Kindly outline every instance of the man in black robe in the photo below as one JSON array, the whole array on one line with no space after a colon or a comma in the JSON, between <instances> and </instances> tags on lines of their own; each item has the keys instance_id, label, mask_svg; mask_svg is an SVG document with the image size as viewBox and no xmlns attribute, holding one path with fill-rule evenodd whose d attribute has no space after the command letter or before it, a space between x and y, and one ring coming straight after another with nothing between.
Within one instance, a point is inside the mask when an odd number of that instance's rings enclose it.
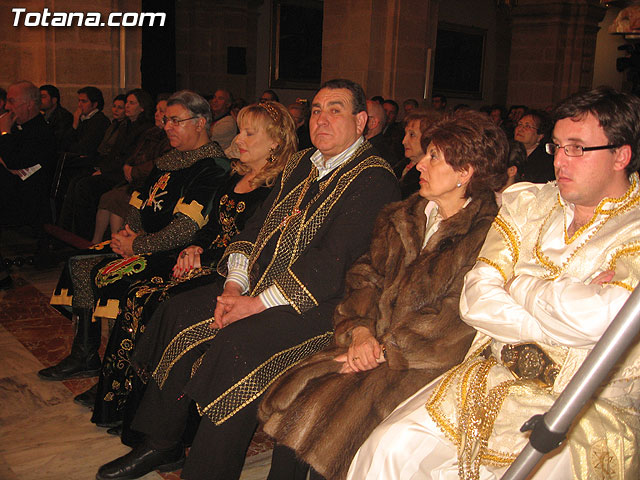
<instances>
[{"instance_id":1,"label":"man in black robe","mask_svg":"<svg viewBox=\"0 0 640 480\"><path fill-rule=\"evenodd\" d=\"M261 395L279 375L298 362L328 345L332 336L332 313L342 296L346 270L367 249L376 216L383 205L399 198L398 184L390 167L362 136L367 120L365 95L360 86L348 80L332 80L324 84L314 98L311 109L310 132L314 147L294 154L262 207L228 248L219 268L228 277L224 285L209 285L175 297L161 305L137 348L137 361L151 364L154 370L132 427L146 435L146 440L128 454L101 467L97 479L137 478L154 469L172 470L183 463L184 448L181 442L191 400L195 401L202 418L182 474L184 478L212 478L230 480L239 477L247 448L257 424L256 413Z\"/></svg>"},{"instance_id":2,"label":"man in black robe","mask_svg":"<svg viewBox=\"0 0 640 480\"><path fill-rule=\"evenodd\" d=\"M52 130L40 112L40 90L29 81L20 81L9 86L7 93L6 113L0 119L0 204L0 224L32 224L39 234L42 224L50 217L48 199L55 159L56 141Z\"/></svg>"}]
</instances>

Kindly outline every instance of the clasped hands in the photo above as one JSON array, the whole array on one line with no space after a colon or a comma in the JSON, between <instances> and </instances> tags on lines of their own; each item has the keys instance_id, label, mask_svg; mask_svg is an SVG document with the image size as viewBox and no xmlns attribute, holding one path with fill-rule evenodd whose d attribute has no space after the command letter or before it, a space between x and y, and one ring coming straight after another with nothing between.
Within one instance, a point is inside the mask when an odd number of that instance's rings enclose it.
<instances>
[{"instance_id":1,"label":"clasped hands","mask_svg":"<svg viewBox=\"0 0 640 480\"><path fill-rule=\"evenodd\" d=\"M217 297L217 301L214 313L214 320L210 326L211 329L219 329L237 321L266 310L266 308L259 297L252 297L243 295L240 287L236 282L229 281L225 286L223 293Z\"/></svg>"},{"instance_id":2,"label":"clasped hands","mask_svg":"<svg viewBox=\"0 0 640 480\"><path fill-rule=\"evenodd\" d=\"M111 250L125 258L134 255L133 248L133 242L139 234L133 231L127 223L124 228L111 236Z\"/></svg>"},{"instance_id":3,"label":"clasped hands","mask_svg":"<svg viewBox=\"0 0 640 480\"><path fill-rule=\"evenodd\" d=\"M353 329L351 333L352 341L347 353L336 356L333 360L343 363L339 373L352 373L374 369L386 361L383 354L383 350L381 345L366 327L360 326Z\"/></svg>"},{"instance_id":4,"label":"clasped hands","mask_svg":"<svg viewBox=\"0 0 640 480\"><path fill-rule=\"evenodd\" d=\"M201 268L200 256L203 252L203 250L200 246L192 245L183 250L179 255L176 263L173 268L173 277L178 278L183 276L191 270Z\"/></svg>"}]
</instances>

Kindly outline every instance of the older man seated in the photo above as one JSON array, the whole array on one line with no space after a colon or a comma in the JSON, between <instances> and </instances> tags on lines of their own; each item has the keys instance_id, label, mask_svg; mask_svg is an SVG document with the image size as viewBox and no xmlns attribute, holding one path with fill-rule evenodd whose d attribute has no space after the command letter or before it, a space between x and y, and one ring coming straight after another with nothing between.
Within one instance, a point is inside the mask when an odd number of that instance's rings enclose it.
<instances>
[{"instance_id":1,"label":"older man seated","mask_svg":"<svg viewBox=\"0 0 640 480\"><path fill-rule=\"evenodd\" d=\"M519 183L504 191L502 208L488 234L476 265L467 275L460 303L462 319L479 331L466 360L410 398L388 417L361 448L350 468L351 479L404 479L499 478L527 443L529 434L519 431L523 423L534 415L544 413L563 390L640 280L640 186L637 171L640 164L640 98L603 87L569 97L557 107L555 129L547 150L554 155L556 182L544 184ZM640 467L638 448L640 433L640 385L637 380L640 367L640 346L635 345L579 417L562 448L545 456L533 479L637 478Z\"/></svg>"},{"instance_id":2,"label":"older man seated","mask_svg":"<svg viewBox=\"0 0 640 480\"><path fill-rule=\"evenodd\" d=\"M345 272L354 261L367 250L377 213L384 204L399 198L397 182L391 169L362 136L367 119L364 93L359 85L349 80L332 80L324 84L313 99L310 125L311 137L316 149L307 149L292 155L264 205L228 247L220 268L227 277L225 285L211 284L171 298L159 308L136 349L138 359L151 364L151 378L131 428L146 434L148 440L128 454L101 467L97 479L137 478L155 469L174 469L184 461L184 447L181 441L192 398L202 417L182 474L184 478L232 480L240 476L247 448L257 424L256 412L261 395L279 375L304 358L324 348L331 340L331 316L343 293Z\"/></svg>"}]
</instances>

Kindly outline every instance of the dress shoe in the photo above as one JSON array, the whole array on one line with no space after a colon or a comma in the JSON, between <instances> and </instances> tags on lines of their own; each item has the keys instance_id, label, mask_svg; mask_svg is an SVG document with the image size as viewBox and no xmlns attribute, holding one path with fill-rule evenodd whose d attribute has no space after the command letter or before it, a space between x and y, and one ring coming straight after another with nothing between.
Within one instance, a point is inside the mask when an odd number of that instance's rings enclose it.
<instances>
[{"instance_id":1,"label":"dress shoe","mask_svg":"<svg viewBox=\"0 0 640 480\"><path fill-rule=\"evenodd\" d=\"M107 434L116 436L120 437L122 433L123 429L122 424L119 424L119 425L108 428L106 432Z\"/></svg>"},{"instance_id":2,"label":"dress shoe","mask_svg":"<svg viewBox=\"0 0 640 480\"><path fill-rule=\"evenodd\" d=\"M56 365L40 370L38 375L41 379L51 381L59 381L77 378L96 377L100 372L101 363L100 358L97 354L84 358L73 355L68 356Z\"/></svg>"},{"instance_id":3,"label":"dress shoe","mask_svg":"<svg viewBox=\"0 0 640 480\"><path fill-rule=\"evenodd\" d=\"M163 472L173 471L182 467L185 459L184 448L181 443L170 449L166 450L157 450L152 448L145 442L127 454L102 466L99 470L96 476L96 480L128 480L140 478L150 472L156 470Z\"/></svg>"},{"instance_id":4,"label":"dress shoe","mask_svg":"<svg viewBox=\"0 0 640 480\"><path fill-rule=\"evenodd\" d=\"M92 409L94 407L97 394L97 383L88 390L74 397L74 402L82 406Z\"/></svg>"}]
</instances>

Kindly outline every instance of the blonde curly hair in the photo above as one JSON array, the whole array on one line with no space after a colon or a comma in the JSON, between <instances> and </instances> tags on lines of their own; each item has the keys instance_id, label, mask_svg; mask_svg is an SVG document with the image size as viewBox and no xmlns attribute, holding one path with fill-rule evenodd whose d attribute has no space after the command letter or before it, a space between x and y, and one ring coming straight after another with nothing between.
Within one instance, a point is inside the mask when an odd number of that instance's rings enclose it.
<instances>
[{"instance_id":1,"label":"blonde curly hair","mask_svg":"<svg viewBox=\"0 0 640 480\"><path fill-rule=\"evenodd\" d=\"M273 141L277 143L277 147L271 151L270 157L265 165L251 181L251 186L256 187L262 185L273 186L277 177L284 167L291 155L297 151L297 140L295 124L293 119L285 107L277 102L268 101L247 106L241 109L238 114L237 121L238 125L248 122L262 127ZM248 172L248 168L239 161L234 159L231 165L233 170L242 176Z\"/></svg>"}]
</instances>

